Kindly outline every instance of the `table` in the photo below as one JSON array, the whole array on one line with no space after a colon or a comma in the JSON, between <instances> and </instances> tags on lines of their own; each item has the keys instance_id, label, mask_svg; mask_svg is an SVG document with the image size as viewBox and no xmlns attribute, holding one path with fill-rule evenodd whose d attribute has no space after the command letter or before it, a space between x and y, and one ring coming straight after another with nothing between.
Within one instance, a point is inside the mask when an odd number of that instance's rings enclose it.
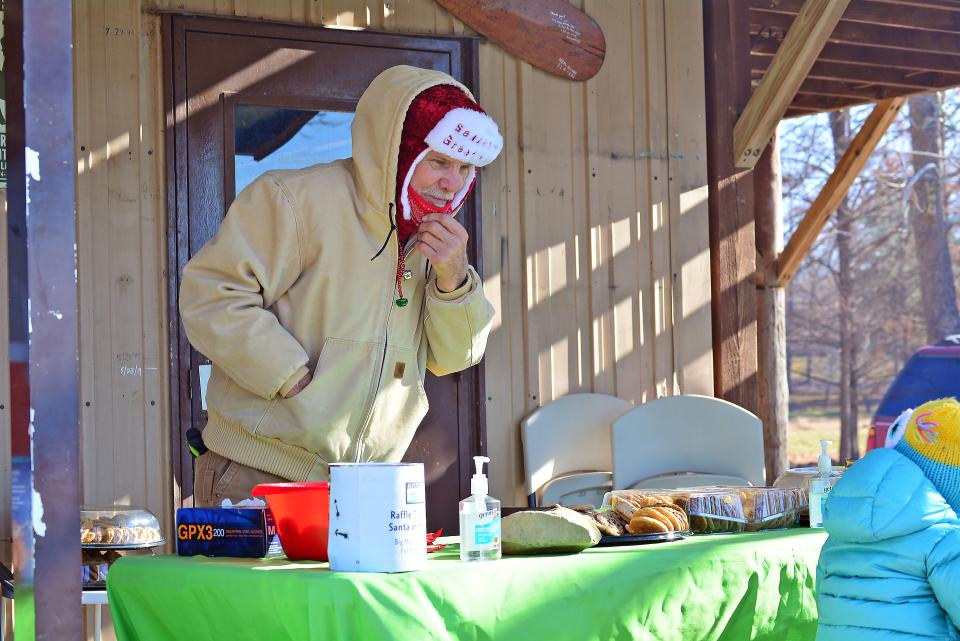
<instances>
[{"instance_id":1,"label":"table","mask_svg":"<svg viewBox=\"0 0 960 641\"><path fill-rule=\"evenodd\" d=\"M122 558L112 566L107 585L114 624L120 641L167 639L253 639L274 641L316 639L439 639L598 640L619 639L670 641L774 639L778 641L813 640L816 632L815 571L820 549L826 537L822 530L796 529L764 532L691 537L684 541L651 545L591 549L577 555L508 557L498 562L461 564L456 545L432 555L423 571L401 574L354 574L330 572L326 563L166 556Z\"/></svg>"},{"instance_id":2,"label":"table","mask_svg":"<svg viewBox=\"0 0 960 641\"><path fill-rule=\"evenodd\" d=\"M108 605L108 595L106 590L101 590L83 589L81 596L81 605L94 605L94 641L101 641L102 615L102 605Z\"/></svg>"}]
</instances>

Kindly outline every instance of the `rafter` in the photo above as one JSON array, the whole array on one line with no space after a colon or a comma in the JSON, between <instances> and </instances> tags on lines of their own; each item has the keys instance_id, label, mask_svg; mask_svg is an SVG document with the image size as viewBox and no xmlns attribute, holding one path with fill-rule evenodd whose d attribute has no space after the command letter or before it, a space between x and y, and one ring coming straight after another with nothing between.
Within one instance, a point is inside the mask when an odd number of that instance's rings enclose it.
<instances>
[{"instance_id":1,"label":"rafter","mask_svg":"<svg viewBox=\"0 0 960 641\"><path fill-rule=\"evenodd\" d=\"M805 0L804 4L789 30L781 46L734 128L734 161L737 167L752 168L770 139L778 123L789 107L797 91L846 8L850 0Z\"/></svg>"},{"instance_id":2,"label":"rafter","mask_svg":"<svg viewBox=\"0 0 960 641\"><path fill-rule=\"evenodd\" d=\"M960 41L956 34L918 29L867 24L841 20L829 37L829 41L853 44L861 46L878 46L934 53L960 54ZM757 9L749 12L751 30L774 29L786 31L800 18L787 14Z\"/></svg>"},{"instance_id":3,"label":"rafter","mask_svg":"<svg viewBox=\"0 0 960 641\"><path fill-rule=\"evenodd\" d=\"M852 184L863 168L874 149L906 100L903 96L879 102L864 123L857 135L849 146L819 194L777 260L777 285L783 287L790 281L815 240L832 214L840 204Z\"/></svg>"},{"instance_id":4,"label":"rafter","mask_svg":"<svg viewBox=\"0 0 960 641\"><path fill-rule=\"evenodd\" d=\"M909 5L901 3L889 4L867 0L853 0L843 15L843 21L902 28L921 29L942 32L960 33L960 12L939 7ZM804 0L750 0L751 10L797 15Z\"/></svg>"},{"instance_id":5,"label":"rafter","mask_svg":"<svg viewBox=\"0 0 960 641\"><path fill-rule=\"evenodd\" d=\"M938 54L883 47L827 42L818 58L818 62L828 62L854 64L872 67L879 67L917 71L930 71L952 73L960 73L960 55ZM754 55L773 57L780 45L780 39L768 31L762 32L754 31L751 35L755 37L751 50Z\"/></svg>"},{"instance_id":6,"label":"rafter","mask_svg":"<svg viewBox=\"0 0 960 641\"><path fill-rule=\"evenodd\" d=\"M808 70L806 76L809 79L828 80L901 87L907 90L925 90L930 91L960 85L960 74L950 74L938 72L912 72L898 69L817 61ZM768 69L773 64L768 57L751 55L751 66L753 71Z\"/></svg>"}]
</instances>

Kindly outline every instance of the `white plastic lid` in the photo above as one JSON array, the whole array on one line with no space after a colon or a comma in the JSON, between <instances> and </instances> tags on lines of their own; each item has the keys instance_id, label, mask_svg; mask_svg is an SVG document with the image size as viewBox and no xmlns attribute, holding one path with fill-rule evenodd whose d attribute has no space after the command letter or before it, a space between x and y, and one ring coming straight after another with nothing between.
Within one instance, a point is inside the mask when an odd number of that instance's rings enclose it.
<instances>
[{"instance_id":1,"label":"white plastic lid","mask_svg":"<svg viewBox=\"0 0 960 641\"><path fill-rule=\"evenodd\" d=\"M483 473L483 463L489 463L490 459L484 456L473 456L476 468L476 472L471 479L471 495L486 495L488 492L488 482L487 478Z\"/></svg>"}]
</instances>

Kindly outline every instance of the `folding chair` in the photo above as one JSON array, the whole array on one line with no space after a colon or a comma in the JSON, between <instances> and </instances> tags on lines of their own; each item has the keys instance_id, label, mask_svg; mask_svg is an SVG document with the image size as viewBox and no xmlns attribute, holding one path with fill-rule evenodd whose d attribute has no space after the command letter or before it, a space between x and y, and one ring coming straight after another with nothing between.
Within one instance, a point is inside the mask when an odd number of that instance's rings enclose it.
<instances>
[{"instance_id":1,"label":"folding chair","mask_svg":"<svg viewBox=\"0 0 960 641\"><path fill-rule=\"evenodd\" d=\"M616 418L633 406L630 401L603 394L570 394L535 410L521 425L526 486L529 506L556 504L566 505L581 504L598 505L604 493L612 488L612 478L610 454L610 426Z\"/></svg>"},{"instance_id":2,"label":"folding chair","mask_svg":"<svg viewBox=\"0 0 960 641\"><path fill-rule=\"evenodd\" d=\"M765 476L762 424L759 418L741 407L717 398L695 395L680 395L661 398L633 408L614 421L612 431L613 486L619 490L634 487L657 488L674 488L710 484L764 486Z\"/></svg>"}]
</instances>

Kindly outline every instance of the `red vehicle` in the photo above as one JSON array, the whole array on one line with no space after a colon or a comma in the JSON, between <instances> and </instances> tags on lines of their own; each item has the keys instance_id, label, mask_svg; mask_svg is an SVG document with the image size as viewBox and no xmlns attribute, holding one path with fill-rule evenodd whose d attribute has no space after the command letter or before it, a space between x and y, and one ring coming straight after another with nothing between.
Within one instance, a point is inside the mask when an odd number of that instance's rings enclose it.
<instances>
[{"instance_id":1,"label":"red vehicle","mask_svg":"<svg viewBox=\"0 0 960 641\"><path fill-rule=\"evenodd\" d=\"M867 451L884 446L889 426L904 410L917 407L927 401L944 397L953 396L960 399L960 335L951 335L934 345L922 347L913 354L891 384L880 403L872 419L866 446Z\"/></svg>"}]
</instances>

